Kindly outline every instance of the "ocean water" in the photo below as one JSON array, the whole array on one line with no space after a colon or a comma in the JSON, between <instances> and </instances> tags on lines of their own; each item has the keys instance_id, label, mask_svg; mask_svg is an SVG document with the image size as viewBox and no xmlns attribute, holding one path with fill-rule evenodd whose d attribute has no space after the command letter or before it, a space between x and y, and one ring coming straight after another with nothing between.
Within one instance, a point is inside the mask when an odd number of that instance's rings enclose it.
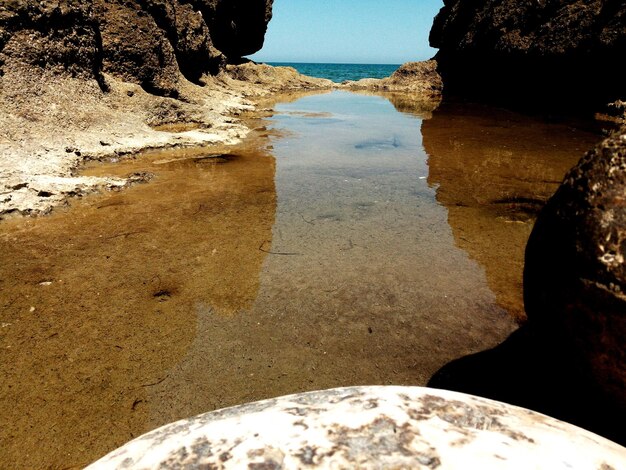
<instances>
[{"instance_id":1,"label":"ocean water","mask_svg":"<svg viewBox=\"0 0 626 470\"><path fill-rule=\"evenodd\" d=\"M358 80L364 78L385 78L392 74L401 65L391 64L346 64L324 63L301 63L279 62L268 62L268 64L275 66L289 66L294 68L304 75L321 78L326 78L338 83L348 80Z\"/></svg>"}]
</instances>

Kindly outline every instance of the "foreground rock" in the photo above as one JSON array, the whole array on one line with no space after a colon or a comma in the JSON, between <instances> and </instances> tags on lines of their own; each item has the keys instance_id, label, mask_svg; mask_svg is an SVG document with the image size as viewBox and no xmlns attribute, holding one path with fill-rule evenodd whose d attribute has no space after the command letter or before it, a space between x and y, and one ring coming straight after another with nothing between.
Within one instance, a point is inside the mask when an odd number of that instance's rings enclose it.
<instances>
[{"instance_id":1,"label":"foreground rock","mask_svg":"<svg viewBox=\"0 0 626 470\"><path fill-rule=\"evenodd\" d=\"M612 0L579 0L520 2L515 0L474 2L467 0L446 0L442 9L435 19L430 36L430 45L440 49L436 56L447 93L465 95L533 108L549 106L554 108L576 110L589 106L595 108L625 96L626 69L612 66L616 58L626 56L626 3Z\"/></svg>"},{"instance_id":2,"label":"foreground rock","mask_svg":"<svg viewBox=\"0 0 626 470\"><path fill-rule=\"evenodd\" d=\"M566 176L564 182L539 215L527 246L524 272L525 306L530 321L535 327L552 333L571 354L572 361L580 366L584 373L600 385L608 400L622 412L626 412L626 351L624 344L626 327L626 129L621 130L589 152Z\"/></svg>"},{"instance_id":3,"label":"foreground rock","mask_svg":"<svg viewBox=\"0 0 626 470\"><path fill-rule=\"evenodd\" d=\"M626 449L581 429L533 412L501 403L457 393L414 387L355 387L299 394L239 406L208 413L162 427L134 440L87 468L93 469L118 468L208 467L233 468L300 468L307 466L326 468L425 468L452 469L465 468L500 469L505 461L507 468L545 468L556 469L587 468L623 468L626 464Z\"/></svg>"}]
</instances>

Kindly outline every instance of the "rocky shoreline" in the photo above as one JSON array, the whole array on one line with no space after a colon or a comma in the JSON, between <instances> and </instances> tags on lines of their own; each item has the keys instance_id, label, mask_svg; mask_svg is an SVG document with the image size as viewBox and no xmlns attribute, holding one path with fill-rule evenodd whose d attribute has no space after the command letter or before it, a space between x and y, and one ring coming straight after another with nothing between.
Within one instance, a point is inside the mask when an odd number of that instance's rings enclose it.
<instances>
[{"instance_id":1,"label":"rocky shoreline","mask_svg":"<svg viewBox=\"0 0 626 470\"><path fill-rule=\"evenodd\" d=\"M80 168L86 160L115 160L134 156L146 149L193 146L217 148L238 143L250 132L241 116L258 108L263 100L284 92L338 89L369 93L399 93L404 99L423 102L425 108L438 106L443 94L536 111L543 106L558 115L611 111L611 119L623 127L604 139L567 174L562 185L539 214L526 251L524 291L528 323L514 336L487 355L495 371L472 359L444 368L431 385L479 394L539 408L517 389L502 391L500 366L511 368L512 356L526 369L532 393L545 401L541 373L554 380L554 370L567 363L562 373L593 385L592 398L606 408L599 414L587 404L571 399L573 411L595 412L594 420L618 423L612 438L625 443L621 422L626 414L626 355L624 346L626 301L626 145L624 72L613 64L626 50L626 7L608 0L519 3L487 1L477 6L466 0L446 0L431 32L431 44L440 49L433 61L406 64L388 79L338 83L299 75L294 69L247 62L241 58L261 48L272 10L272 0L237 1L221 0L159 1L9 0L0 5L0 220L11 216L45 214L73 197L103 190L116 190L150 179L150 174L130 174L123 177L80 177ZM486 390L482 377L477 389L470 388L478 370L497 379L494 390ZM551 391L554 404L561 406L564 394L586 398L567 387ZM560 415L573 420L570 409Z\"/></svg>"},{"instance_id":2,"label":"rocky shoreline","mask_svg":"<svg viewBox=\"0 0 626 470\"><path fill-rule=\"evenodd\" d=\"M434 61L406 64L393 76L386 79L370 79L339 84L329 80L303 76L291 67L277 67L249 62L237 65L228 65L217 75L203 77L203 87L189 82L179 84L178 97L163 97L146 92L141 86L106 75L107 91L102 91L95 81L56 76L42 70L29 93L19 92L24 83L25 72L15 76L5 74L0 95L1 108L0 119L3 135L0 146L0 219L10 214L34 215L47 213L70 198L102 190L116 190L146 179L140 175L130 175L126 178L100 178L76 176L83 162L91 160L113 160L135 155L148 149L193 146L219 146L237 144L248 134L249 130L237 116L255 109L255 100L281 93L337 89L363 91L404 93L413 100L421 100L431 109L437 105L441 96L441 84Z\"/></svg>"}]
</instances>

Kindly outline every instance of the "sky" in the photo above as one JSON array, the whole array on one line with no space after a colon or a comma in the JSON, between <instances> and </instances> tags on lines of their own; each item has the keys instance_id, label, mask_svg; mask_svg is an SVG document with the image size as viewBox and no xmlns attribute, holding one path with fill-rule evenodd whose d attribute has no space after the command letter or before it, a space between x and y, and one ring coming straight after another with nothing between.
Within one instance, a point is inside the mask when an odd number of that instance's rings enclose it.
<instances>
[{"instance_id":1,"label":"sky","mask_svg":"<svg viewBox=\"0 0 626 470\"><path fill-rule=\"evenodd\" d=\"M428 47L428 35L435 15L444 4L441 0L274 0L273 17L269 24L263 49L250 57L254 61L267 62L361 63L378 64L400 64L404 62L431 58L437 50Z\"/></svg>"}]
</instances>

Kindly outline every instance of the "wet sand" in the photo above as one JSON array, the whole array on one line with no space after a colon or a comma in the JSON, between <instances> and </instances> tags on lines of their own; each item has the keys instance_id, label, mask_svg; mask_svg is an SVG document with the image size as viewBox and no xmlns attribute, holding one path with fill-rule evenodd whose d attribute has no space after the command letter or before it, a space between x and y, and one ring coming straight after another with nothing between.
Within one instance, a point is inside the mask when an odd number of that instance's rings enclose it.
<instances>
[{"instance_id":1,"label":"wet sand","mask_svg":"<svg viewBox=\"0 0 626 470\"><path fill-rule=\"evenodd\" d=\"M506 206L513 223L503 223L491 197L477 200L473 212L458 217L456 201L446 196L447 188L462 188L463 198L474 200L484 180L462 179L452 154L465 141L451 137L459 129L475 136L475 121L446 128L453 115L422 123L420 111L400 115L385 99L337 93L281 105L275 118L249 122L258 129L238 147L154 152L112 164L93 163L83 174L124 176L143 171L156 175L149 183L78 200L44 218L5 220L0 226L1 351L0 412L0 467L72 468L82 466L138 435L170 421L227 406L288 393L345 385L378 384L423 385L440 366L454 358L499 344L515 327L514 316L519 316L519 299L504 300L518 272L494 283L494 270L504 258L518 259L532 221L524 207ZM549 190L535 184L548 178L552 186L577 158L564 149L549 177L534 178L523 197L542 199ZM494 142L471 151L479 173L486 166L483 150ZM500 174L503 186L516 169L514 157ZM524 141L537 139L536 129L523 137ZM482 256L497 244L495 255Z\"/></svg>"}]
</instances>

